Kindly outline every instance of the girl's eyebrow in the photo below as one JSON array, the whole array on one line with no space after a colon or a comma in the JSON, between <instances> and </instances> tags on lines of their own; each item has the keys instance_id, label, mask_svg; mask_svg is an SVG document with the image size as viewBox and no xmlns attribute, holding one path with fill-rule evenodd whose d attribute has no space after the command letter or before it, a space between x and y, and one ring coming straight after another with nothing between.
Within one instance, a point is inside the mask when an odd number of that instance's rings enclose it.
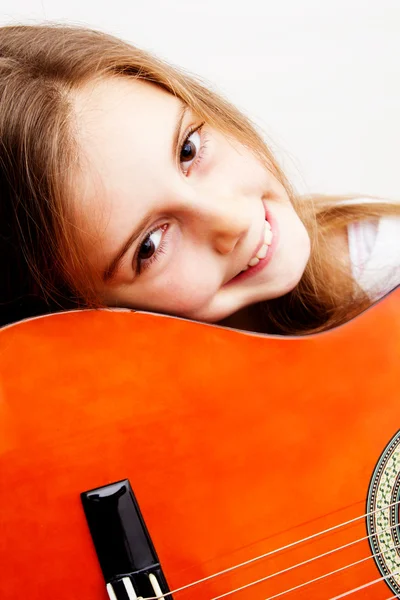
<instances>
[{"instance_id":1,"label":"girl's eyebrow","mask_svg":"<svg viewBox=\"0 0 400 600\"><path fill-rule=\"evenodd\" d=\"M113 278L120 262L129 249L141 234L151 220L151 215L146 215L124 243L114 257L105 268L102 275L102 279L104 283L110 282ZM179 105L180 109L178 114L173 136L172 151L172 160L175 164L178 148L179 138L183 120L185 115L189 108L189 106L181 100L179 98Z\"/></svg>"}]
</instances>

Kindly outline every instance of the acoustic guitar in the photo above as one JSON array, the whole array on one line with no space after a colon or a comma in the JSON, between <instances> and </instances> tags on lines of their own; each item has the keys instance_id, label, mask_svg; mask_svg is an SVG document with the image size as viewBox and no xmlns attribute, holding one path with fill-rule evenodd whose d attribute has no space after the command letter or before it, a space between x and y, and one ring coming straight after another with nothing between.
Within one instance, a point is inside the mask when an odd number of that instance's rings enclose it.
<instances>
[{"instance_id":1,"label":"acoustic guitar","mask_svg":"<svg viewBox=\"0 0 400 600\"><path fill-rule=\"evenodd\" d=\"M400 596L400 290L396 290L352 321L328 332L299 338L265 337L165 316L128 311L92 310L69 312L28 320L1 329L0 341L0 600L119 600L149 598L184 600L360 599L383 600Z\"/></svg>"}]
</instances>

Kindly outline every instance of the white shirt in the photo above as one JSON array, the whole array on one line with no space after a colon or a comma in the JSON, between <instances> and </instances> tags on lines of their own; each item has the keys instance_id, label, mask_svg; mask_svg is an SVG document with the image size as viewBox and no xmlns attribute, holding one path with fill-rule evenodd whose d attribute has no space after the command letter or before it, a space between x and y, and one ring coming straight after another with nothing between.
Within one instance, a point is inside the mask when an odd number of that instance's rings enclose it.
<instances>
[{"instance_id":1,"label":"white shirt","mask_svg":"<svg viewBox=\"0 0 400 600\"><path fill-rule=\"evenodd\" d=\"M369 220L353 223L348 226L348 233L349 251L353 277L373 301L377 300L400 284L400 216L384 216L379 219ZM370 198L365 200L367 202L371 202Z\"/></svg>"}]
</instances>

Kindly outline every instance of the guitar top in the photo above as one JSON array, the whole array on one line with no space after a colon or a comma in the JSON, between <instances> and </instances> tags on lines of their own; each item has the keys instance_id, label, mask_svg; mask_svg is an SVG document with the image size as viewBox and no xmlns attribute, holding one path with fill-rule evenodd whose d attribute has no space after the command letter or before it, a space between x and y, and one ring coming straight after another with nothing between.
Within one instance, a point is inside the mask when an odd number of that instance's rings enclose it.
<instances>
[{"instance_id":1,"label":"guitar top","mask_svg":"<svg viewBox=\"0 0 400 600\"><path fill-rule=\"evenodd\" d=\"M108 600L106 586L81 499L83 492L129 479L170 590L173 600L259 599L286 598L325 600L341 598L383 600L400 596L400 434L400 290L396 291L347 324L325 333L301 338L262 337L164 316L108 310L68 312L25 321L0 330L0 599ZM127 589L126 598L139 597Z\"/></svg>"}]
</instances>

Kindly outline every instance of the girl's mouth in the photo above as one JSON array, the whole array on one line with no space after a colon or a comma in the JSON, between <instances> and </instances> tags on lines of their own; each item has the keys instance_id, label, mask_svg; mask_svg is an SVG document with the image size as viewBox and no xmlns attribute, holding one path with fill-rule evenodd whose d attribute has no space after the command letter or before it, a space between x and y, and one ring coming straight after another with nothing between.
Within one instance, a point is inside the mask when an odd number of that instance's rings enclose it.
<instances>
[{"instance_id":1,"label":"girl's mouth","mask_svg":"<svg viewBox=\"0 0 400 600\"><path fill-rule=\"evenodd\" d=\"M272 258L277 244L278 238L277 226L274 219L268 211L265 217L265 224L264 235L258 249L249 262L241 272L229 281L226 285L243 281L257 274L267 266Z\"/></svg>"},{"instance_id":2,"label":"girl's mouth","mask_svg":"<svg viewBox=\"0 0 400 600\"><path fill-rule=\"evenodd\" d=\"M269 249L272 243L273 235L271 226L269 222L265 219L265 227L263 241L261 247L257 251L252 259L250 260L248 264L241 272L242 273L253 267L257 266L261 261L265 259L269 251Z\"/></svg>"}]
</instances>

